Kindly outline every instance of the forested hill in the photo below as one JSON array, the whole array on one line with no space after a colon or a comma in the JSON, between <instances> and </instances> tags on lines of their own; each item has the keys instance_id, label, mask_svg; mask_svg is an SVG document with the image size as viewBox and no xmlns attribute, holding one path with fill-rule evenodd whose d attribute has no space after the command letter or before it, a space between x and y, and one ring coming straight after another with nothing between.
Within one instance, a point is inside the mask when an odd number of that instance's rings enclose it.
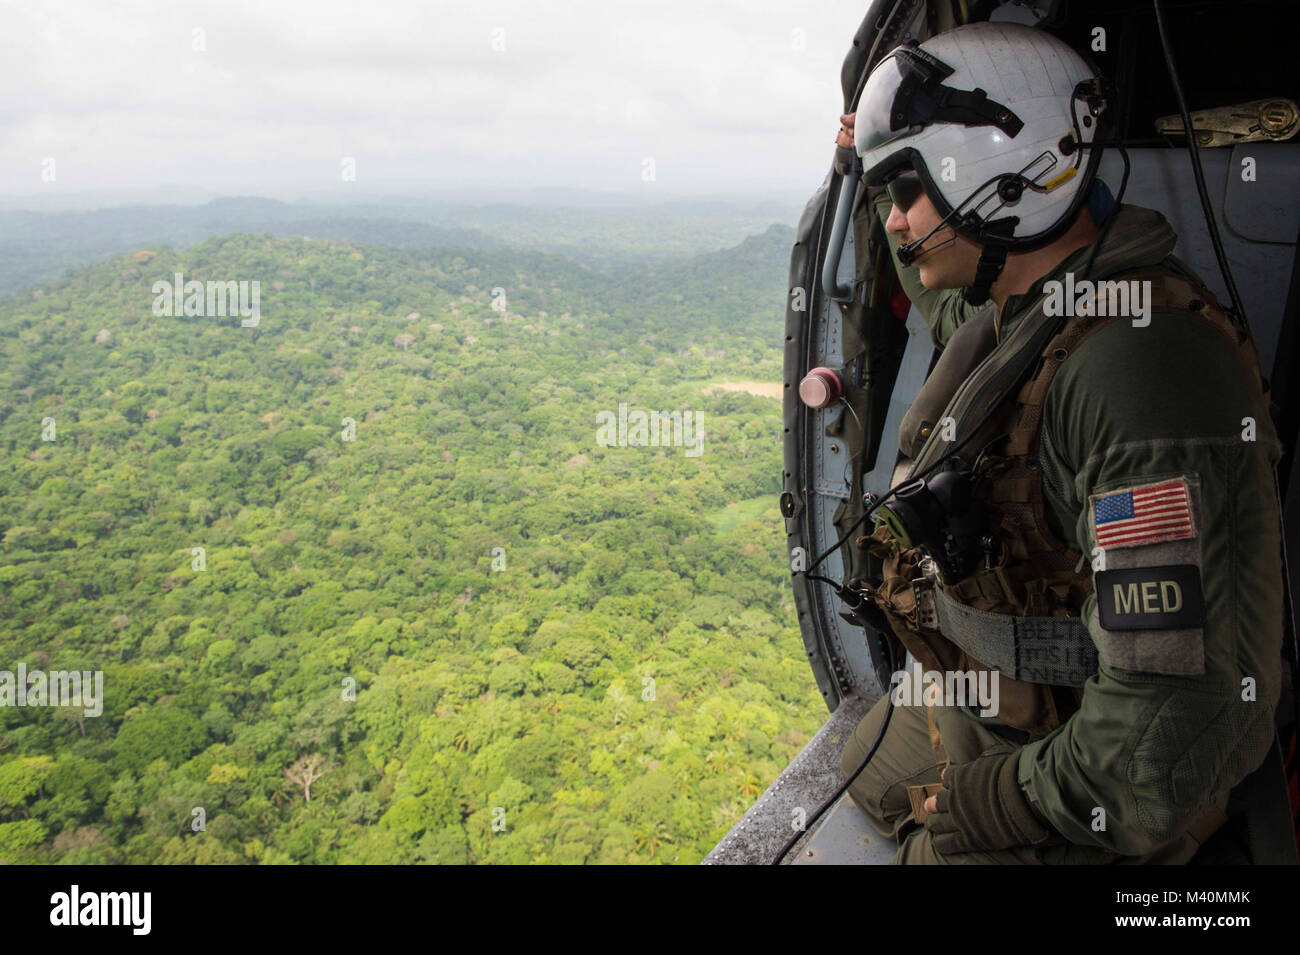
<instances>
[{"instance_id":1,"label":"forested hill","mask_svg":"<svg viewBox=\"0 0 1300 955\"><path fill-rule=\"evenodd\" d=\"M780 381L785 265L792 233L776 230L707 260L614 271L547 254L506 250L393 251L330 241L239 235L120 256L0 303L0 536L0 670L103 670L102 716L67 707L0 706L0 860L91 862L697 862L819 726L825 714L795 627L777 498L781 465L779 402L711 386L722 381ZM154 282L260 281L260 317L250 328L237 316L155 314ZM702 446L603 446L597 416L621 407L699 414Z\"/></svg>"},{"instance_id":2,"label":"forested hill","mask_svg":"<svg viewBox=\"0 0 1300 955\"><path fill-rule=\"evenodd\" d=\"M190 246L214 235L238 232L304 236L374 244L394 248L463 247L473 249L499 249L507 245L482 231L461 225L450 227L401 217L392 208L349 207L329 210L258 198L219 199L202 206L124 206L80 212L0 211L0 294L42 282L67 270L110 257L130 246L138 247L163 242L179 247Z\"/></svg>"},{"instance_id":3,"label":"forested hill","mask_svg":"<svg viewBox=\"0 0 1300 955\"><path fill-rule=\"evenodd\" d=\"M795 236L794 228L772 224L763 234L750 237L736 247L698 255L682 261L626 268L614 273L628 312L653 323L684 319L683 328L718 329L726 334L751 334L766 346L780 343L783 311L790 252Z\"/></svg>"}]
</instances>

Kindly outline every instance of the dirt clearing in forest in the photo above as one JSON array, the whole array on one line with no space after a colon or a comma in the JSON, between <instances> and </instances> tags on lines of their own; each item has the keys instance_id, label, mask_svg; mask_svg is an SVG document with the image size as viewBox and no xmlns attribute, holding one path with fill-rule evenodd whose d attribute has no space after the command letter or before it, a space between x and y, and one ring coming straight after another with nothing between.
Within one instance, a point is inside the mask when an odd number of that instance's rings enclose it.
<instances>
[{"instance_id":1,"label":"dirt clearing in forest","mask_svg":"<svg viewBox=\"0 0 1300 955\"><path fill-rule=\"evenodd\" d=\"M762 397L781 400L784 386L780 383L748 381L740 382L721 382L706 386L705 391L739 391Z\"/></svg>"}]
</instances>

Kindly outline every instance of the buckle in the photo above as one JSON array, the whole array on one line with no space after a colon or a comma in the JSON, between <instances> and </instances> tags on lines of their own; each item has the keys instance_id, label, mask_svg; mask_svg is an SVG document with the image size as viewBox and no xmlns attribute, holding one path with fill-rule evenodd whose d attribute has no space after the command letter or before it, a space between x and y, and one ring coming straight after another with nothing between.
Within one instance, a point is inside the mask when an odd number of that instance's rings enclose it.
<instances>
[{"instance_id":1,"label":"buckle","mask_svg":"<svg viewBox=\"0 0 1300 955\"><path fill-rule=\"evenodd\" d=\"M918 627L926 629L939 631L939 625L936 600L933 590L935 583L934 579L928 575L912 580L912 589L916 610Z\"/></svg>"}]
</instances>

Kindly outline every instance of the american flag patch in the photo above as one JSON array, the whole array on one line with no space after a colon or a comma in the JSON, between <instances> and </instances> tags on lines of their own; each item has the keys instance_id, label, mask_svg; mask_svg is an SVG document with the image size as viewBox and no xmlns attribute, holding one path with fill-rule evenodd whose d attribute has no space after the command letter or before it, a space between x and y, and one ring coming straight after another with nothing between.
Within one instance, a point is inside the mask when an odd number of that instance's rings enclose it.
<instances>
[{"instance_id":1,"label":"american flag patch","mask_svg":"<svg viewBox=\"0 0 1300 955\"><path fill-rule=\"evenodd\" d=\"M1180 478L1090 497L1097 543L1101 548L1121 548L1196 537L1187 482Z\"/></svg>"}]
</instances>

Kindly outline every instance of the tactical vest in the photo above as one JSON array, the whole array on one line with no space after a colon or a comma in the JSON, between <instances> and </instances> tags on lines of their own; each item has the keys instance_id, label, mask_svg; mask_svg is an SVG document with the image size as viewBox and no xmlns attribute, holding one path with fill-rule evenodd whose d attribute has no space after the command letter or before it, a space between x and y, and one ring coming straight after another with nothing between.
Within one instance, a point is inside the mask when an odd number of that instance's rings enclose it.
<instances>
[{"instance_id":1,"label":"tactical vest","mask_svg":"<svg viewBox=\"0 0 1300 955\"><path fill-rule=\"evenodd\" d=\"M998 672L1001 724L1034 733L1048 733L1079 709L1083 684L1097 669L1096 651L1080 612L1093 587L1091 559L1062 541L1048 522L1039 457L1043 404L1055 376L1069 356L1091 336L1119 317L1077 314L1067 321L1038 354L1037 371L1011 381L982 431L998 437L978 459L976 494L986 505L999 558L949 587L923 568L923 555L915 549L903 550L883 522L863 544L883 563L882 585L867 594L888 619L897 637L927 671ZM1236 326L1201 282L1170 267L1115 274L1105 280L1151 281L1150 310L1209 320L1256 373L1265 392L1253 340ZM1042 299L1023 322L1046 322ZM961 391L951 403L940 402L955 419ZM917 400L935 407L935 396L923 390ZM914 446L913 435L904 435L901 447Z\"/></svg>"}]
</instances>

